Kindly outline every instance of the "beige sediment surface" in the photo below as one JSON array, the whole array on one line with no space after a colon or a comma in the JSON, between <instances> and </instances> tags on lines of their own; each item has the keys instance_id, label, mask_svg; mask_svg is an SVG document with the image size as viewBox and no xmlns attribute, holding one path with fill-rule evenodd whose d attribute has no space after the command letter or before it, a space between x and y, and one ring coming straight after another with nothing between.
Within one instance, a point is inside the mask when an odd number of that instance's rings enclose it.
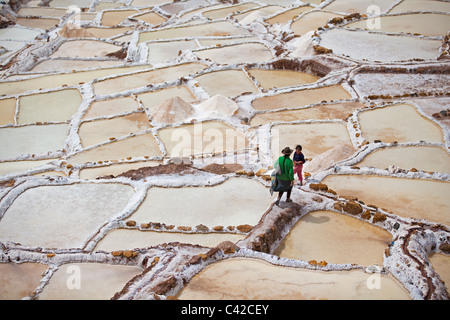
<instances>
[{"instance_id":1,"label":"beige sediment surface","mask_svg":"<svg viewBox=\"0 0 450 320\"><path fill-rule=\"evenodd\" d=\"M274 253L280 256L293 259L312 260L324 260L330 263L337 263L344 264L350 262L368 266L373 264L382 265L384 250L392 240L392 235L386 231L349 216L345 216L329 211L317 211L312 212L305 216L293 227L280 246Z\"/></svg>"},{"instance_id":2,"label":"beige sediment surface","mask_svg":"<svg viewBox=\"0 0 450 320\"><path fill-rule=\"evenodd\" d=\"M445 182L420 179L403 179L388 177L371 176L361 175L341 175L327 177L322 181L341 195L354 196L369 204L373 204L377 206L385 208L393 213L406 218L427 219L427 220L448 225L450 221L449 210L450 206L450 202L447 196L450 189L450 182ZM428 210L422 210L425 206Z\"/></svg>"},{"instance_id":3,"label":"beige sediment surface","mask_svg":"<svg viewBox=\"0 0 450 320\"><path fill-rule=\"evenodd\" d=\"M259 98L253 101L252 106L257 110L270 110L286 108L291 108L318 103L325 101L351 99L351 95L341 86L335 84L334 86L315 88L308 90L297 90L285 93L281 93L277 95L270 96Z\"/></svg>"},{"instance_id":4,"label":"beige sediment surface","mask_svg":"<svg viewBox=\"0 0 450 320\"><path fill-rule=\"evenodd\" d=\"M317 300L326 299L337 300L394 299L398 300L409 299L407 292L390 276L381 276L381 290L370 290L366 285L369 275L359 271L328 272L314 271L276 266L262 261L247 259L232 259L218 262L204 269L201 273L194 277L177 298L182 299L213 299L250 299L267 300L278 299L301 300ZM236 289L236 283L240 284Z\"/></svg>"}]
</instances>

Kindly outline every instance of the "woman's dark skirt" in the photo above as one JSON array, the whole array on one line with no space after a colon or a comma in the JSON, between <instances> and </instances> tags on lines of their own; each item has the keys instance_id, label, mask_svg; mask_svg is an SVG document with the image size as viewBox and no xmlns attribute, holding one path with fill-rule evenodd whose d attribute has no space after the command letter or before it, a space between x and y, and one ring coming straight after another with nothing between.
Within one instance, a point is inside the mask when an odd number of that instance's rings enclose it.
<instances>
[{"instance_id":1,"label":"woman's dark skirt","mask_svg":"<svg viewBox=\"0 0 450 320\"><path fill-rule=\"evenodd\" d=\"M284 192L288 191L292 189L291 181L289 180L283 180L277 179L277 183L276 187L274 191L280 192Z\"/></svg>"}]
</instances>

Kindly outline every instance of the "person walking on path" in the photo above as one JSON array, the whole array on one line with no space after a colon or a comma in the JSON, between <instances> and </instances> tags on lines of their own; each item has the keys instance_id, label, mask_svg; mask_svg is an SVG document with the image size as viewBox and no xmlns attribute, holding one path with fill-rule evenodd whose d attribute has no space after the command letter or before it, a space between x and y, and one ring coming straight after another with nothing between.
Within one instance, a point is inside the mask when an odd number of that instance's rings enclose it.
<instances>
[{"instance_id":1,"label":"person walking on path","mask_svg":"<svg viewBox=\"0 0 450 320\"><path fill-rule=\"evenodd\" d=\"M287 197L286 202L293 202L290 198L292 189L294 183L294 179L293 162L290 158L290 154L294 151L287 147L282 150L283 156L280 156L274 164L274 168L277 168L278 172L276 179L276 187L274 191L279 191L278 197L275 203L278 205L284 192L287 192Z\"/></svg>"},{"instance_id":2,"label":"person walking on path","mask_svg":"<svg viewBox=\"0 0 450 320\"><path fill-rule=\"evenodd\" d=\"M293 156L294 171L294 175L297 174L299 180L299 184L302 185L303 185L303 179L302 174L303 164L305 163L305 159L303 154L302 151L302 147L301 145L297 145L296 148L296 150Z\"/></svg>"}]
</instances>

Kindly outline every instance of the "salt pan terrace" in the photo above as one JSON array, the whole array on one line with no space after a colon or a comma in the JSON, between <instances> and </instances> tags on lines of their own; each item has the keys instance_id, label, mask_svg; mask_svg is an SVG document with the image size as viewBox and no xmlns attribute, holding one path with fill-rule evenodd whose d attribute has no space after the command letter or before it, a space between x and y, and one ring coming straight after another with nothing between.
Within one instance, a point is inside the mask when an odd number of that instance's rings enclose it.
<instances>
[{"instance_id":1,"label":"salt pan terrace","mask_svg":"<svg viewBox=\"0 0 450 320\"><path fill-rule=\"evenodd\" d=\"M449 72L449 47L450 5L447 1L385 0L272 1L166 0L26 0L2 5L0 37L0 299L290 299L381 299L448 300L450 237ZM269 192L273 164L284 147L302 145L306 161L302 172L303 184L295 183L291 204ZM69 286L67 276L79 269L81 287Z\"/></svg>"}]
</instances>

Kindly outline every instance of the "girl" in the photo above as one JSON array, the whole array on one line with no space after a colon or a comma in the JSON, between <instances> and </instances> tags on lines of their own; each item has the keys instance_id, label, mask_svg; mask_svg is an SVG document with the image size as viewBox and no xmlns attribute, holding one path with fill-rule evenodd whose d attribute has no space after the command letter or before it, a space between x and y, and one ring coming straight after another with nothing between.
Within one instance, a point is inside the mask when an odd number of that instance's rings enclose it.
<instances>
[{"instance_id":1,"label":"girl","mask_svg":"<svg viewBox=\"0 0 450 320\"><path fill-rule=\"evenodd\" d=\"M297 145L296 147L296 151L294 154L293 158L294 170L294 174L296 173L298 177L299 181L299 184L302 185L303 183L302 170L304 162L305 164L305 159L303 154L302 151L302 147L301 145Z\"/></svg>"}]
</instances>

